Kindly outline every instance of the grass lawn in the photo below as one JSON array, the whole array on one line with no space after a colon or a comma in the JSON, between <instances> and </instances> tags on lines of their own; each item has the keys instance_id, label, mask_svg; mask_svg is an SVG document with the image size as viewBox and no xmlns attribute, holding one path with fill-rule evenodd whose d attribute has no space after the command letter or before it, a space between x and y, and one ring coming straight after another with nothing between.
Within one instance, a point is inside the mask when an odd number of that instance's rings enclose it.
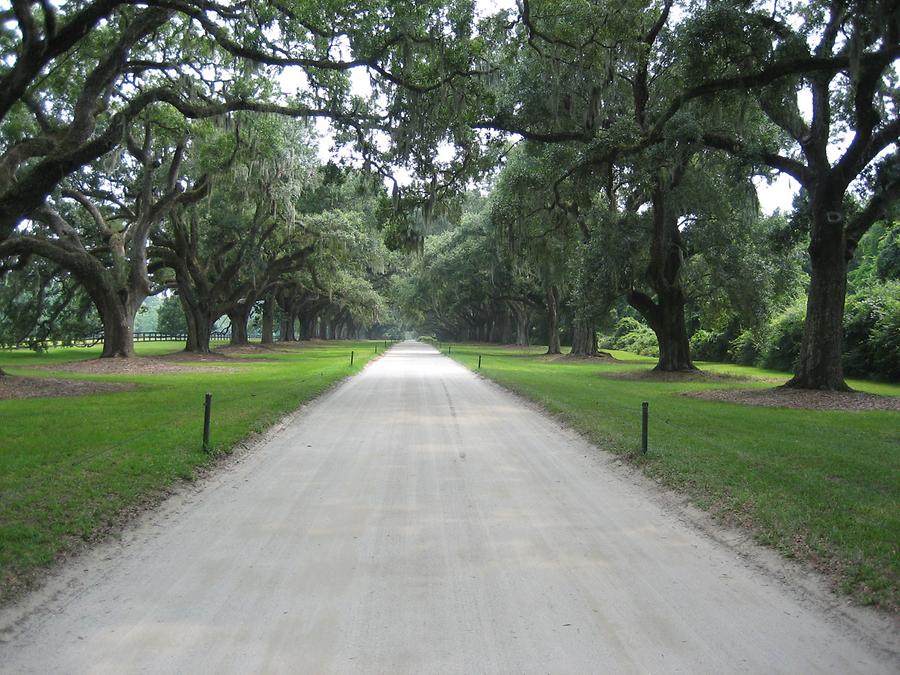
<instances>
[{"instance_id":1,"label":"grass lawn","mask_svg":"<svg viewBox=\"0 0 900 675\"><path fill-rule=\"evenodd\" d=\"M359 371L382 342L339 342L286 351L273 351L205 366L201 372L104 376L25 369L30 365L49 366L99 356L100 349L54 349L42 356L24 350L0 351L0 366L10 374L137 383L136 389L96 395L0 401L0 603L28 583L36 571L52 563L63 553L115 526L129 510L156 497L178 480L192 480L198 467L214 464L218 453L208 455L201 450L204 394L213 393L211 441L215 451L227 451L251 432L259 432L344 377ZM156 355L181 350L183 343L138 343L137 350L140 355ZM350 350L355 350L354 366L349 366Z\"/></svg>"},{"instance_id":2,"label":"grass lawn","mask_svg":"<svg viewBox=\"0 0 900 675\"><path fill-rule=\"evenodd\" d=\"M479 354L483 355L481 374L537 402L610 452L624 454L662 483L689 494L696 504L730 523L751 527L758 541L816 566L861 604L875 604L895 613L900 607L900 554L900 413L887 411L839 412L757 407L677 396L678 392L723 387L742 388L771 387L778 383L759 380L743 381L723 379L703 382L660 382L608 378L624 370L649 369L656 360L619 352L613 355L630 363L597 362L542 358L543 347L516 349L478 345L452 345L452 358L475 370ZM783 384L787 374L727 364L698 363L703 370L741 377L778 378ZM639 455L641 401L650 402L649 454ZM849 384L856 389L884 395L900 395L900 386L851 380Z\"/></svg>"}]
</instances>

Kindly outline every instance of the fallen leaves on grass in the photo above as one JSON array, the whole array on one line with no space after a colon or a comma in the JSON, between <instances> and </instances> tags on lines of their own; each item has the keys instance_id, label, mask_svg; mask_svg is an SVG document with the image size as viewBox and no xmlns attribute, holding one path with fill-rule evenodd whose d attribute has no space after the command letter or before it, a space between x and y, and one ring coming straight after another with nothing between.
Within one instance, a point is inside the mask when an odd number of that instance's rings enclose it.
<instances>
[{"instance_id":1,"label":"fallen leaves on grass","mask_svg":"<svg viewBox=\"0 0 900 675\"><path fill-rule=\"evenodd\" d=\"M209 368L202 366L191 366L172 362L171 358L145 357L133 356L128 358L105 358L91 359L61 364L34 366L38 369L102 375L123 375L159 374L193 372L210 372ZM214 357L206 359L207 355L190 354L189 360L196 363L206 361L221 360ZM216 372L226 372L230 369L216 368ZM232 362L240 362L236 359L228 359Z\"/></svg>"},{"instance_id":2,"label":"fallen leaves on grass","mask_svg":"<svg viewBox=\"0 0 900 675\"><path fill-rule=\"evenodd\" d=\"M12 376L7 374L0 378L0 400L25 399L36 398L74 396L115 392L133 389L136 385L131 383L103 382L49 378Z\"/></svg>"},{"instance_id":3,"label":"fallen leaves on grass","mask_svg":"<svg viewBox=\"0 0 900 675\"><path fill-rule=\"evenodd\" d=\"M637 381L664 382L736 382L758 381L762 378L707 372L698 370L692 371L660 371L653 369L634 369L618 372L601 372L599 376L610 379Z\"/></svg>"},{"instance_id":4,"label":"fallen leaves on grass","mask_svg":"<svg viewBox=\"0 0 900 675\"><path fill-rule=\"evenodd\" d=\"M226 358L234 354L253 354L263 356L275 351L274 347L276 343L264 345L259 344L239 345L229 345L220 347L217 351L217 354ZM247 361L245 358L240 361Z\"/></svg>"},{"instance_id":5,"label":"fallen leaves on grass","mask_svg":"<svg viewBox=\"0 0 900 675\"><path fill-rule=\"evenodd\" d=\"M769 389L720 389L689 392L681 392L682 396L746 405L832 411L864 411L877 410L900 411L900 397L884 396L861 392L843 392L808 390L800 390L781 387Z\"/></svg>"},{"instance_id":6,"label":"fallen leaves on grass","mask_svg":"<svg viewBox=\"0 0 900 675\"><path fill-rule=\"evenodd\" d=\"M608 353L602 351L592 355L573 355L575 354L558 355L556 360L560 360L570 362L591 362L595 363L612 362L618 362L620 361Z\"/></svg>"}]
</instances>

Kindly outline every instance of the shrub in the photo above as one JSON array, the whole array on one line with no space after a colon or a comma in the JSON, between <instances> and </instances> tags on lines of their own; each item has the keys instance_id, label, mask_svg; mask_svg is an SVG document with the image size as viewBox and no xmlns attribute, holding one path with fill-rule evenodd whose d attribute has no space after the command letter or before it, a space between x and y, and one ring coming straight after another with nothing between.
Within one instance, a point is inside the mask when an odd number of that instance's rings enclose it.
<instances>
[{"instance_id":1,"label":"shrub","mask_svg":"<svg viewBox=\"0 0 900 675\"><path fill-rule=\"evenodd\" d=\"M187 333L187 321L180 300L174 296L170 296L163 299L158 308L156 330L161 333L172 335L177 335Z\"/></svg>"},{"instance_id":2,"label":"shrub","mask_svg":"<svg viewBox=\"0 0 900 675\"><path fill-rule=\"evenodd\" d=\"M712 361L725 361L728 357L729 344L726 334L703 329L699 329L690 337L690 347L692 356L697 359Z\"/></svg>"},{"instance_id":3,"label":"shrub","mask_svg":"<svg viewBox=\"0 0 900 675\"><path fill-rule=\"evenodd\" d=\"M427 343L434 343L437 341L435 337L431 336L419 336L416 341Z\"/></svg>"},{"instance_id":4,"label":"shrub","mask_svg":"<svg viewBox=\"0 0 900 675\"><path fill-rule=\"evenodd\" d=\"M887 282L870 284L848 297L846 302L843 327L844 351L843 358L845 374L855 376L872 376L881 379L900 379L900 282Z\"/></svg>"},{"instance_id":5,"label":"shrub","mask_svg":"<svg viewBox=\"0 0 900 675\"><path fill-rule=\"evenodd\" d=\"M846 375L891 380L900 380L900 282L891 281L883 283L872 283L849 295L846 300L843 324L843 367ZM738 363L749 363L755 350L759 355L757 363L765 367L781 370L794 370L801 345L805 315L805 299L801 298L774 316L762 332L745 331L731 344L731 354Z\"/></svg>"},{"instance_id":6,"label":"shrub","mask_svg":"<svg viewBox=\"0 0 900 675\"><path fill-rule=\"evenodd\" d=\"M767 339L761 350L761 365L767 368L789 371L793 371L799 356L802 339L805 316L805 298L798 298L796 301L774 316L770 324Z\"/></svg>"},{"instance_id":7,"label":"shrub","mask_svg":"<svg viewBox=\"0 0 900 675\"><path fill-rule=\"evenodd\" d=\"M870 347L872 358L869 371L873 376L894 381L900 380L900 283L895 282L889 285L893 287L893 295L888 296L889 300L875 324L869 338Z\"/></svg>"},{"instance_id":8,"label":"shrub","mask_svg":"<svg viewBox=\"0 0 900 675\"><path fill-rule=\"evenodd\" d=\"M756 365L761 363L762 355L766 345L769 331L767 324L757 328L744 330L733 340L729 344L728 355L733 362L743 365Z\"/></svg>"},{"instance_id":9,"label":"shrub","mask_svg":"<svg viewBox=\"0 0 900 675\"><path fill-rule=\"evenodd\" d=\"M645 324L631 317L624 317L616 322L612 335L601 336L600 344L602 348L623 350L642 355L658 357L658 343L654 332Z\"/></svg>"}]
</instances>

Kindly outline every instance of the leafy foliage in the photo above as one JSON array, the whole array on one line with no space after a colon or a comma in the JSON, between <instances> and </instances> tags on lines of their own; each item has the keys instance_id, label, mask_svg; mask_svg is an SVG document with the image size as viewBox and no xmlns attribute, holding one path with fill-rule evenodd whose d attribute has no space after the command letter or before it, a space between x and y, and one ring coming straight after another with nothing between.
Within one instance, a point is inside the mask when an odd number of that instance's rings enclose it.
<instances>
[{"instance_id":1,"label":"leafy foliage","mask_svg":"<svg viewBox=\"0 0 900 675\"><path fill-rule=\"evenodd\" d=\"M5 308L0 313L0 346L5 347L25 346L36 351L43 351L53 344L69 345L80 339L101 331L101 325L88 297L80 287L76 280L64 274L43 259L36 258L19 270L0 278L0 307Z\"/></svg>"},{"instance_id":2,"label":"leafy foliage","mask_svg":"<svg viewBox=\"0 0 900 675\"><path fill-rule=\"evenodd\" d=\"M655 334L645 323L633 317L626 316L616 321L612 335L601 337L600 346L606 349L616 349L647 356L658 356L658 346Z\"/></svg>"},{"instance_id":3,"label":"leafy foliage","mask_svg":"<svg viewBox=\"0 0 900 675\"><path fill-rule=\"evenodd\" d=\"M167 296L160 304L157 311L157 320L156 331L162 333L169 335L177 335L184 334L187 330L187 323L185 315L179 299L174 296Z\"/></svg>"}]
</instances>

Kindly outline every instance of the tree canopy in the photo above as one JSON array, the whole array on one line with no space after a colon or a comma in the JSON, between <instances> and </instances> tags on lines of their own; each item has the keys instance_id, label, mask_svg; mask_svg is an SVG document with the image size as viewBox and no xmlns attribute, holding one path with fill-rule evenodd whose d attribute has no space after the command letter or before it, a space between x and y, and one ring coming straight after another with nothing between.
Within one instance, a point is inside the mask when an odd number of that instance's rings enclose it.
<instances>
[{"instance_id":1,"label":"tree canopy","mask_svg":"<svg viewBox=\"0 0 900 675\"><path fill-rule=\"evenodd\" d=\"M895 206L900 193L897 147L900 10L887 0L816 0L807 3L654 1L616 2L518 0L510 10L488 10L471 0L233 3L180 0L53 2L13 0L0 15L0 336L5 344L45 345L102 327L105 356L130 356L136 315L147 297L165 292L169 317L178 298L192 351L208 351L210 330L225 315L239 345L258 320L263 338L333 338L411 326L455 338L546 343L551 354L569 342L577 355L597 354L599 329L620 337L642 331L641 345L655 345L659 370L693 370L693 351L716 348L719 357L755 350L763 326L804 301L793 387L843 389L845 362L852 371L874 359L845 353L859 339L848 320L889 350L896 340L890 300L876 300L878 318L864 320L858 293L886 299L897 276ZM761 213L753 184L786 173L801 185L794 206L770 218Z\"/></svg>"}]
</instances>

